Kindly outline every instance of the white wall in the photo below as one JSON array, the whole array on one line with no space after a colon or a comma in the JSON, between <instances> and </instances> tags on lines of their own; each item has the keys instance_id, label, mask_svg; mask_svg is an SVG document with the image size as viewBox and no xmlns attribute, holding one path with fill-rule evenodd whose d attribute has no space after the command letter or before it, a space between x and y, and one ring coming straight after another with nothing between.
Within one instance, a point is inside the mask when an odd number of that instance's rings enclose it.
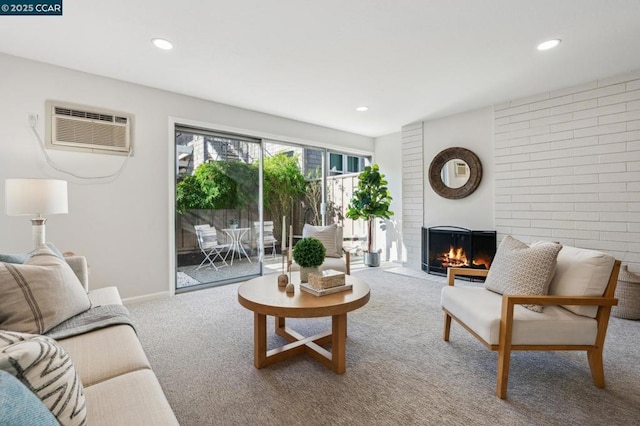
<instances>
[{"instance_id":1,"label":"white wall","mask_svg":"<svg viewBox=\"0 0 640 426\"><path fill-rule=\"evenodd\" d=\"M169 122L176 117L194 122L217 124L271 137L280 136L290 141L311 142L320 146L337 147L355 152L373 153L374 143L370 138L207 101L0 54L0 94L0 129L0 179L27 177L51 177L69 180L69 215L49 216L47 226L47 240L53 242L63 251L71 251L87 256L91 269L90 281L92 289L116 284L125 298L168 292L170 287L170 235L173 225L170 221L170 157L174 144L169 135ZM135 114L134 137L134 153L119 179L99 183L72 178L55 171L44 163L36 140L27 123L28 113L36 113L40 116L39 131L44 138L44 102L50 99L128 112ZM67 171L93 176L111 173L119 167L124 157L49 150L50 157ZM31 249L31 226L27 217L8 217L3 212L0 216L0 250L4 252L25 252ZM0 198L4 200L4 183L0 187Z\"/></svg>"},{"instance_id":2,"label":"white wall","mask_svg":"<svg viewBox=\"0 0 640 426\"><path fill-rule=\"evenodd\" d=\"M500 235L511 234L527 242L540 239L559 241L569 245L606 251L637 268L640 266L640 70L629 74L552 92L547 92L525 99L511 101L495 107L496 205L496 225Z\"/></svg>"},{"instance_id":3,"label":"white wall","mask_svg":"<svg viewBox=\"0 0 640 426\"><path fill-rule=\"evenodd\" d=\"M475 230L494 230L494 193L493 138L493 110L490 106L481 109L451 116L423 123L424 163L423 176L425 180L424 189L424 226L428 227L444 225L457 226ZM435 193L429 183L427 175L430 163L439 152L449 147L461 147L469 149L477 155L482 165L483 175L479 186L472 194L465 198L456 200L452 200L444 198Z\"/></svg>"},{"instance_id":4,"label":"white wall","mask_svg":"<svg viewBox=\"0 0 640 426\"><path fill-rule=\"evenodd\" d=\"M401 136L400 132L380 137L374 139L374 160L380 167L381 172L385 175L392 198L391 209L395 214L387 223L386 230L381 230L379 226L376 226L376 236L375 234L376 247L382 249L382 259L389 261L403 261L406 257L406 253L403 254L402 233L402 219L403 215L402 202L403 197L402 190L402 175Z\"/></svg>"}]
</instances>

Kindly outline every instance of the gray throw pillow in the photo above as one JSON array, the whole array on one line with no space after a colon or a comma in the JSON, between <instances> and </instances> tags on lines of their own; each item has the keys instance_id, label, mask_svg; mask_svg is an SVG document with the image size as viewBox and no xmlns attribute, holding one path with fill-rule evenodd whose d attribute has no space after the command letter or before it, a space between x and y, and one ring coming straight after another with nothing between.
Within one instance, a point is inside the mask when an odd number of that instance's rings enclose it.
<instances>
[{"instance_id":1,"label":"gray throw pillow","mask_svg":"<svg viewBox=\"0 0 640 426\"><path fill-rule=\"evenodd\" d=\"M532 247L510 236L506 236L502 241L495 255L485 282L485 289L504 295L546 295L556 267L558 254L562 248L561 244L549 242L539 243ZM538 305L522 305L535 312L543 312L543 307Z\"/></svg>"},{"instance_id":2,"label":"gray throw pillow","mask_svg":"<svg viewBox=\"0 0 640 426\"><path fill-rule=\"evenodd\" d=\"M42 334L69 318L89 309L91 305L89 298L74 272L65 260L59 258L46 246L42 244L24 264L0 263L0 329L27 333Z\"/></svg>"}]
</instances>

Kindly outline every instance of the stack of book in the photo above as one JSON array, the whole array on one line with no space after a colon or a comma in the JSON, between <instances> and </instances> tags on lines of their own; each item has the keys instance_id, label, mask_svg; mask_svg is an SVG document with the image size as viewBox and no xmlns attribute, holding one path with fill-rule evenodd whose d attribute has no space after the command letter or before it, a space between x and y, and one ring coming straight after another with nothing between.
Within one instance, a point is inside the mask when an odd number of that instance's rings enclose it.
<instances>
[{"instance_id":1,"label":"stack of book","mask_svg":"<svg viewBox=\"0 0 640 426\"><path fill-rule=\"evenodd\" d=\"M309 282L300 284L301 290L317 296L321 296L335 293L350 290L353 285L345 283L345 274L335 270L327 270L316 273L309 274Z\"/></svg>"}]
</instances>

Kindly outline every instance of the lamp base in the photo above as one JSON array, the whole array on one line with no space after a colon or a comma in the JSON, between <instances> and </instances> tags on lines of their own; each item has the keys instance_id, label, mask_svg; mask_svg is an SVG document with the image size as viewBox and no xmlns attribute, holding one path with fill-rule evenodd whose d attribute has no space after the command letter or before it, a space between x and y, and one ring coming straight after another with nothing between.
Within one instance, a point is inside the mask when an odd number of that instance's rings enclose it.
<instances>
[{"instance_id":1,"label":"lamp base","mask_svg":"<svg viewBox=\"0 0 640 426\"><path fill-rule=\"evenodd\" d=\"M40 245L45 244L45 228L46 218L37 217L39 218L31 219L32 227L32 237L35 249L36 247L37 249Z\"/></svg>"}]
</instances>

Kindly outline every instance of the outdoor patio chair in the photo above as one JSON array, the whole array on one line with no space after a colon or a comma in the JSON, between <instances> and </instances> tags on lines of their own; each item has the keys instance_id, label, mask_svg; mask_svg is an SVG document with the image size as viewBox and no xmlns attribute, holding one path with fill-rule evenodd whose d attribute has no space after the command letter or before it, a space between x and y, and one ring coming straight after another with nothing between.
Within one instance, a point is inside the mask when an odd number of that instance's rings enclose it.
<instances>
[{"instance_id":1,"label":"outdoor patio chair","mask_svg":"<svg viewBox=\"0 0 640 426\"><path fill-rule=\"evenodd\" d=\"M276 244L278 241L274 235L274 225L273 221L264 221L263 232L263 249L270 245L272 249L272 257L276 257ZM254 232L257 240L256 242L258 246L259 244L260 226L260 222L253 222L254 228Z\"/></svg>"},{"instance_id":2,"label":"outdoor patio chair","mask_svg":"<svg viewBox=\"0 0 640 426\"><path fill-rule=\"evenodd\" d=\"M222 264L220 267L228 266L225 258L228 256L230 244L222 244L218 243L216 229L207 224L202 225L196 225L194 226L199 247L201 251L206 257L196 269L197 270L203 267L207 261L216 271L220 268L213 263L218 259L222 260ZM221 253L225 250L224 257Z\"/></svg>"}]
</instances>

